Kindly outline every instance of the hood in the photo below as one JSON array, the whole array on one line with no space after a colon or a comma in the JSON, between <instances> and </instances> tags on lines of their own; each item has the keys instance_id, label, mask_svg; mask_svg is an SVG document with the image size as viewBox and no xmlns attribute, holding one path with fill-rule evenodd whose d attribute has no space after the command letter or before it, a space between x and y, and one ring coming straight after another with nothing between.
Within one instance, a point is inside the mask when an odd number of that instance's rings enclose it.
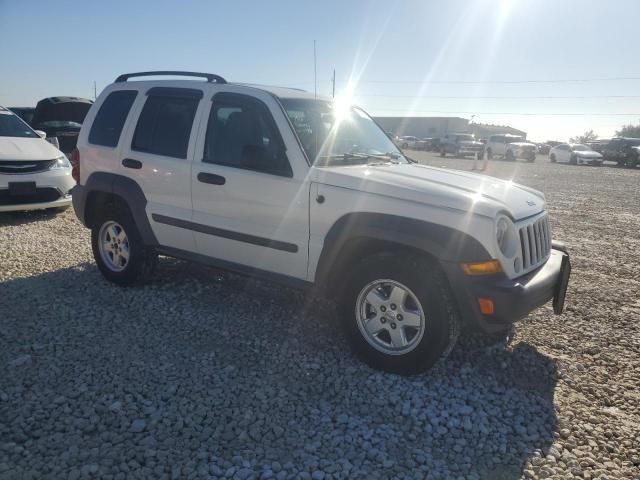
<instances>
[{"instance_id":1,"label":"hood","mask_svg":"<svg viewBox=\"0 0 640 480\"><path fill-rule=\"evenodd\" d=\"M63 153L45 140L40 138L4 137L0 136L0 161L5 161L9 160L18 161L49 160L62 156Z\"/></svg>"},{"instance_id":2,"label":"hood","mask_svg":"<svg viewBox=\"0 0 640 480\"><path fill-rule=\"evenodd\" d=\"M470 147L468 146L483 147L484 145L484 144L478 141L460 141L459 143L460 145Z\"/></svg>"},{"instance_id":3,"label":"hood","mask_svg":"<svg viewBox=\"0 0 640 480\"><path fill-rule=\"evenodd\" d=\"M595 151L575 151L577 152L572 152L579 156L583 158L602 158L601 154Z\"/></svg>"},{"instance_id":4,"label":"hood","mask_svg":"<svg viewBox=\"0 0 640 480\"><path fill-rule=\"evenodd\" d=\"M545 202L543 193L527 187L485 175L413 164L391 165L380 165L337 167L316 167L312 169L312 180L319 183L397 198L404 200L467 212L472 212L493 218L501 211L505 211L517 220L536 214L544 210Z\"/></svg>"},{"instance_id":5,"label":"hood","mask_svg":"<svg viewBox=\"0 0 640 480\"><path fill-rule=\"evenodd\" d=\"M73 122L82 124L87 113L93 102L85 99L70 99L66 97L54 97L50 99L44 99L37 104L32 121L34 126L46 122L56 121Z\"/></svg>"},{"instance_id":6,"label":"hood","mask_svg":"<svg viewBox=\"0 0 640 480\"><path fill-rule=\"evenodd\" d=\"M526 142L514 142L508 144L511 145L519 147L536 147L536 145L532 143Z\"/></svg>"}]
</instances>

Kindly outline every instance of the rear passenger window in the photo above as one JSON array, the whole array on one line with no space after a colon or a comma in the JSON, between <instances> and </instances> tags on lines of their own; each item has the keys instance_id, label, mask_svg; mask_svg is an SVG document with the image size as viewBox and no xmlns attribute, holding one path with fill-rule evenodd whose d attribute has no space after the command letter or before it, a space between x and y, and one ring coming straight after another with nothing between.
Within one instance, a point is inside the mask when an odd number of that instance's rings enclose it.
<instances>
[{"instance_id":1,"label":"rear passenger window","mask_svg":"<svg viewBox=\"0 0 640 480\"><path fill-rule=\"evenodd\" d=\"M173 96L151 95L147 100L140 115L131 146L132 150L178 158L186 158L190 135L199 99L186 97Z\"/></svg>"},{"instance_id":2,"label":"rear passenger window","mask_svg":"<svg viewBox=\"0 0 640 480\"><path fill-rule=\"evenodd\" d=\"M110 147L116 147L118 143L125 122L132 105L137 95L137 91L133 90L123 90L110 93L104 101L93 122L89 135L89 143L96 145L100 145Z\"/></svg>"}]
</instances>

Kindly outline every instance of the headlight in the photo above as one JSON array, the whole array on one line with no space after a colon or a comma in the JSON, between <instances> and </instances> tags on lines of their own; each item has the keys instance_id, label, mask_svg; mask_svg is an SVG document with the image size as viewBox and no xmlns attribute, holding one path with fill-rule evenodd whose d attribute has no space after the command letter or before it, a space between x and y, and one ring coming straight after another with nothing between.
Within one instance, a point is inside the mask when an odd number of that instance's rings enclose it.
<instances>
[{"instance_id":1,"label":"headlight","mask_svg":"<svg viewBox=\"0 0 640 480\"><path fill-rule=\"evenodd\" d=\"M506 215L500 215L496 221L496 241L500 250L505 257L511 257L515 254L516 244L516 231L515 226L511 220Z\"/></svg>"},{"instance_id":2,"label":"headlight","mask_svg":"<svg viewBox=\"0 0 640 480\"><path fill-rule=\"evenodd\" d=\"M71 168L71 165L69 161L66 156L62 156L55 159L55 164L54 162L50 168L51 169L58 169Z\"/></svg>"}]
</instances>

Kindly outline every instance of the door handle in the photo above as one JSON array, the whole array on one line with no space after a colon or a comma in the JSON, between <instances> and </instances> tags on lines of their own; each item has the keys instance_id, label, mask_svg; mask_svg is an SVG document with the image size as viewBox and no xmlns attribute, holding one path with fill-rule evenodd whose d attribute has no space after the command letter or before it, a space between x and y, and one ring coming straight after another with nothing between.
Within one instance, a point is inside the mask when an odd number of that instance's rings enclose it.
<instances>
[{"instance_id":1,"label":"door handle","mask_svg":"<svg viewBox=\"0 0 640 480\"><path fill-rule=\"evenodd\" d=\"M225 185L226 181L225 177L218 175L204 172L200 172L197 176L198 181L209 184L218 185Z\"/></svg>"},{"instance_id":2,"label":"door handle","mask_svg":"<svg viewBox=\"0 0 640 480\"><path fill-rule=\"evenodd\" d=\"M124 158L121 162L124 167L134 169L141 169L143 165L141 161L136 160L128 158Z\"/></svg>"}]
</instances>

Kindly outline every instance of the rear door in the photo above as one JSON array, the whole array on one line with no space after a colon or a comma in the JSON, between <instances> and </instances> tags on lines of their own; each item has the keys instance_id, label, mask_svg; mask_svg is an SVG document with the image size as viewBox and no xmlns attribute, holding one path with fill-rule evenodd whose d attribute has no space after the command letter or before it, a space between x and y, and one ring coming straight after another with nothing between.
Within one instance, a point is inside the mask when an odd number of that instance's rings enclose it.
<instances>
[{"instance_id":1,"label":"rear door","mask_svg":"<svg viewBox=\"0 0 640 480\"><path fill-rule=\"evenodd\" d=\"M152 86L148 88L142 87L136 106L119 163L120 172L136 181L143 191L147 200L146 212L153 230L160 245L172 247L192 252L196 250L193 232L172 225L163 220L167 218L190 220L192 216L191 191L191 168L196 142L202 100L206 86L199 88L165 87Z\"/></svg>"},{"instance_id":2,"label":"rear door","mask_svg":"<svg viewBox=\"0 0 640 480\"><path fill-rule=\"evenodd\" d=\"M257 90L248 95L245 89L236 92L233 86L227 86L207 100L207 111L200 128L200 138L192 175L193 218L191 223L182 225L194 232L198 250L201 254L243 266L303 279L307 276L309 229L309 183L307 179L308 165L281 108L270 94Z\"/></svg>"}]
</instances>

